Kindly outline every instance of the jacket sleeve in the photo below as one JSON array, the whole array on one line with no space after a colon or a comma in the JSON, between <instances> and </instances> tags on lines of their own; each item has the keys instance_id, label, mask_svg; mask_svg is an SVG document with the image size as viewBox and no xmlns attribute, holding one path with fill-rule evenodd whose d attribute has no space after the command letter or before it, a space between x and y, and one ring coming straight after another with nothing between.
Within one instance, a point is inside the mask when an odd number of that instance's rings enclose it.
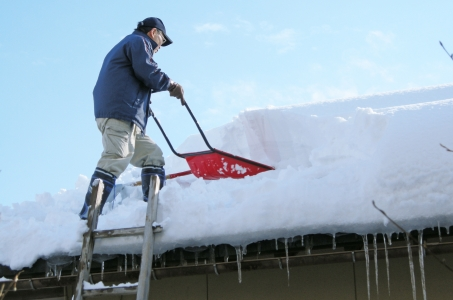
<instances>
[{"instance_id":1,"label":"jacket sleeve","mask_svg":"<svg viewBox=\"0 0 453 300\"><path fill-rule=\"evenodd\" d=\"M152 92L168 91L171 79L166 74L159 69L157 63L153 59L153 53L152 44L143 37L136 37L131 42L127 50L127 55L131 63L134 74L141 82L152 90Z\"/></svg>"}]
</instances>

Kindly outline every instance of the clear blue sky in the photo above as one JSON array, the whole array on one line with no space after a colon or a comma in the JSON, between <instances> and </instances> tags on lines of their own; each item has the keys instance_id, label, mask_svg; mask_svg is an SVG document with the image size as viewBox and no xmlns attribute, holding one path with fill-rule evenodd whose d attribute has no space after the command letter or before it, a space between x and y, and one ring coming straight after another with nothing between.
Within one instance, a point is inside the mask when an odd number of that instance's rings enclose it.
<instances>
[{"instance_id":1,"label":"clear blue sky","mask_svg":"<svg viewBox=\"0 0 453 300\"><path fill-rule=\"evenodd\" d=\"M100 135L94 121L92 93L102 61L109 50L126 35L132 32L138 21L150 16L161 17L174 44L156 53L155 59L164 72L184 87L187 100L205 130L225 124L245 108L289 105L313 101L449 83L453 83L453 63L439 45L439 39L453 53L453 1L446 1L353 1L114 1L18 1L1 1L0 8L0 139L0 204L7 204L34 200L36 194L45 192L56 193L62 188L73 189L79 173L90 177L102 150ZM196 131L185 111L176 100L164 92L153 96L153 108L176 147ZM153 122L148 124L148 134L161 145L166 155L171 153Z\"/></svg>"}]
</instances>

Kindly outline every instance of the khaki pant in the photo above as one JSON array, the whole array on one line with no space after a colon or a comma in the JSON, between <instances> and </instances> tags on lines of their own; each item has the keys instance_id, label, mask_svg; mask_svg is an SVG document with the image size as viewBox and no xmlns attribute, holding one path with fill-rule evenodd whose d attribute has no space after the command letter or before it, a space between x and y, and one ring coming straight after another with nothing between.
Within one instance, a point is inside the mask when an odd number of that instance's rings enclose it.
<instances>
[{"instance_id":1,"label":"khaki pant","mask_svg":"<svg viewBox=\"0 0 453 300\"><path fill-rule=\"evenodd\" d=\"M165 164L162 151L159 146L146 135L142 135L141 131L134 123L116 119L108 118L96 118L98 128L102 134L102 141L104 150L100 159L98 162L97 167L109 172L113 174L117 177L126 169L129 163L136 167L141 167L148 165L162 166Z\"/></svg>"}]
</instances>

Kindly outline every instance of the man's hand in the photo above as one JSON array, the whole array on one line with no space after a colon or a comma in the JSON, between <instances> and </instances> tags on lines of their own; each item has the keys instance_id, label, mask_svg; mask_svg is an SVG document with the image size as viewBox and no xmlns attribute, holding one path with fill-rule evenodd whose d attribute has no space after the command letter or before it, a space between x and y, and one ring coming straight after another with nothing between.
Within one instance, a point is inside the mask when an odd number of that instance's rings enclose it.
<instances>
[{"instance_id":1,"label":"man's hand","mask_svg":"<svg viewBox=\"0 0 453 300\"><path fill-rule=\"evenodd\" d=\"M184 95L184 91L182 87L182 86L175 82L171 81L168 91L169 91L171 97L176 97L176 98L181 100L181 105L185 105Z\"/></svg>"}]
</instances>

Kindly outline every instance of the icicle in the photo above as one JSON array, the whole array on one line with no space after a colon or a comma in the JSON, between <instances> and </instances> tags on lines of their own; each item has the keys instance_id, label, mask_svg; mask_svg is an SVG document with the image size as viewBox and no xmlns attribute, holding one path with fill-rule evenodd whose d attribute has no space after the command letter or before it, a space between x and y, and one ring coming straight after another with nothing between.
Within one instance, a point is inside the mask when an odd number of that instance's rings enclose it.
<instances>
[{"instance_id":1,"label":"icicle","mask_svg":"<svg viewBox=\"0 0 453 300\"><path fill-rule=\"evenodd\" d=\"M229 256L228 247L225 243L224 248L224 262L228 262L229 260Z\"/></svg>"},{"instance_id":2,"label":"icicle","mask_svg":"<svg viewBox=\"0 0 453 300\"><path fill-rule=\"evenodd\" d=\"M187 262L184 257L184 252L182 248L180 251L180 266L187 266Z\"/></svg>"},{"instance_id":3,"label":"icicle","mask_svg":"<svg viewBox=\"0 0 453 300\"><path fill-rule=\"evenodd\" d=\"M288 245L288 240L289 239L285 238L285 245L286 261L287 274L288 280L288 286L290 285L289 283L290 275L289 266L289 262Z\"/></svg>"},{"instance_id":4,"label":"icicle","mask_svg":"<svg viewBox=\"0 0 453 300\"><path fill-rule=\"evenodd\" d=\"M46 261L47 269L46 277L53 276L57 277L58 282L59 281L61 277L61 275L63 268L71 264L74 260L73 258L69 256L60 255L56 255L52 257L51 257Z\"/></svg>"},{"instance_id":5,"label":"icicle","mask_svg":"<svg viewBox=\"0 0 453 300\"><path fill-rule=\"evenodd\" d=\"M58 268L57 266L57 276L58 282L60 280L62 272L63 267L59 266Z\"/></svg>"},{"instance_id":6,"label":"icicle","mask_svg":"<svg viewBox=\"0 0 453 300\"><path fill-rule=\"evenodd\" d=\"M275 247L278 252L278 242L276 238L275 240Z\"/></svg>"},{"instance_id":7,"label":"icicle","mask_svg":"<svg viewBox=\"0 0 453 300\"><path fill-rule=\"evenodd\" d=\"M246 256L247 252L247 246L243 247L242 248L242 256Z\"/></svg>"},{"instance_id":8,"label":"icicle","mask_svg":"<svg viewBox=\"0 0 453 300\"><path fill-rule=\"evenodd\" d=\"M127 254L125 254L125 266L124 270L125 272L125 276L127 273Z\"/></svg>"},{"instance_id":9,"label":"icicle","mask_svg":"<svg viewBox=\"0 0 453 300\"><path fill-rule=\"evenodd\" d=\"M305 250L305 251L307 255L311 255L311 250L313 245L312 240L312 238L310 236L306 236L306 240L305 245L306 243Z\"/></svg>"},{"instance_id":10,"label":"icicle","mask_svg":"<svg viewBox=\"0 0 453 300\"><path fill-rule=\"evenodd\" d=\"M416 300L416 288L415 277L413 260L412 253L411 245L410 240L408 235L406 235L406 240L408 251L409 262L411 279L412 287L413 299Z\"/></svg>"},{"instance_id":11,"label":"icicle","mask_svg":"<svg viewBox=\"0 0 453 300\"><path fill-rule=\"evenodd\" d=\"M101 281L103 281L104 269L104 261L102 261L101 266Z\"/></svg>"},{"instance_id":12,"label":"icicle","mask_svg":"<svg viewBox=\"0 0 453 300\"><path fill-rule=\"evenodd\" d=\"M332 243L332 249L335 250L336 250L336 243L335 234L333 234Z\"/></svg>"},{"instance_id":13,"label":"icicle","mask_svg":"<svg viewBox=\"0 0 453 300\"><path fill-rule=\"evenodd\" d=\"M132 270L135 270L135 256L133 253L131 256L131 266Z\"/></svg>"},{"instance_id":14,"label":"icicle","mask_svg":"<svg viewBox=\"0 0 453 300\"><path fill-rule=\"evenodd\" d=\"M281 258L278 258L279 267L282 271L283 268L281 260Z\"/></svg>"},{"instance_id":15,"label":"icicle","mask_svg":"<svg viewBox=\"0 0 453 300\"><path fill-rule=\"evenodd\" d=\"M377 234L374 234L373 239L374 253L375 269L375 273L376 287L377 299L379 299L379 292L378 275L378 258L377 251L378 253L377 244Z\"/></svg>"},{"instance_id":16,"label":"icicle","mask_svg":"<svg viewBox=\"0 0 453 300\"><path fill-rule=\"evenodd\" d=\"M71 275L74 275L78 273L77 266L76 258L74 255L73 260L73 267L71 273Z\"/></svg>"},{"instance_id":17,"label":"icicle","mask_svg":"<svg viewBox=\"0 0 453 300\"><path fill-rule=\"evenodd\" d=\"M237 246L239 247L236 247L236 249L239 249L240 261L244 260L243 259L242 251L242 247L241 246Z\"/></svg>"},{"instance_id":18,"label":"icicle","mask_svg":"<svg viewBox=\"0 0 453 300\"><path fill-rule=\"evenodd\" d=\"M163 254L161 257L161 265L163 265L163 267L166 267L166 254ZM206 265L206 262L205 263Z\"/></svg>"},{"instance_id":19,"label":"icicle","mask_svg":"<svg viewBox=\"0 0 453 300\"><path fill-rule=\"evenodd\" d=\"M368 242L367 235L364 235L363 238L365 255L366 265L367 283L368 299L370 300L370 281L369 264L369 259Z\"/></svg>"},{"instance_id":20,"label":"icicle","mask_svg":"<svg viewBox=\"0 0 453 300\"><path fill-rule=\"evenodd\" d=\"M196 252L194 253L195 259L195 266L198 266L198 252Z\"/></svg>"},{"instance_id":21,"label":"icicle","mask_svg":"<svg viewBox=\"0 0 453 300\"><path fill-rule=\"evenodd\" d=\"M216 262L215 259L215 249L214 245L211 245L209 248L209 262L210 264L214 264Z\"/></svg>"},{"instance_id":22,"label":"icicle","mask_svg":"<svg viewBox=\"0 0 453 300\"><path fill-rule=\"evenodd\" d=\"M438 227L439 241L442 242L441 230L440 226L440 222L438 220Z\"/></svg>"},{"instance_id":23,"label":"icicle","mask_svg":"<svg viewBox=\"0 0 453 300\"><path fill-rule=\"evenodd\" d=\"M305 236L301 235L301 246L304 247L304 237Z\"/></svg>"},{"instance_id":24,"label":"icicle","mask_svg":"<svg viewBox=\"0 0 453 300\"><path fill-rule=\"evenodd\" d=\"M390 296L390 286L389 265L388 253L386 241L386 237L387 236L383 235L384 244L385 252L386 264L387 274L388 288L389 298Z\"/></svg>"},{"instance_id":25,"label":"icicle","mask_svg":"<svg viewBox=\"0 0 453 300\"><path fill-rule=\"evenodd\" d=\"M392 239L391 241L392 237L392 234L388 235L387 233L388 243L391 247L392 243Z\"/></svg>"},{"instance_id":26,"label":"icicle","mask_svg":"<svg viewBox=\"0 0 453 300\"><path fill-rule=\"evenodd\" d=\"M240 284L242 282L241 265L242 257L242 253L240 247L241 246L237 246L236 248L235 246L237 258L238 275L238 280Z\"/></svg>"},{"instance_id":27,"label":"icicle","mask_svg":"<svg viewBox=\"0 0 453 300\"><path fill-rule=\"evenodd\" d=\"M351 252L352 257L353 269L354 288L355 293L357 293L356 275L356 263L355 252L353 252L355 251ZM357 298L356 296L355 298Z\"/></svg>"},{"instance_id":28,"label":"icicle","mask_svg":"<svg viewBox=\"0 0 453 300\"><path fill-rule=\"evenodd\" d=\"M46 273L45 277L51 277L52 273L51 268L47 263L46 266Z\"/></svg>"},{"instance_id":29,"label":"icicle","mask_svg":"<svg viewBox=\"0 0 453 300\"><path fill-rule=\"evenodd\" d=\"M426 294L425 274L424 269L424 257L423 238L423 232L421 229L419 232L419 263L420 267L421 279L423 295L423 299L425 300L427 299Z\"/></svg>"}]
</instances>

